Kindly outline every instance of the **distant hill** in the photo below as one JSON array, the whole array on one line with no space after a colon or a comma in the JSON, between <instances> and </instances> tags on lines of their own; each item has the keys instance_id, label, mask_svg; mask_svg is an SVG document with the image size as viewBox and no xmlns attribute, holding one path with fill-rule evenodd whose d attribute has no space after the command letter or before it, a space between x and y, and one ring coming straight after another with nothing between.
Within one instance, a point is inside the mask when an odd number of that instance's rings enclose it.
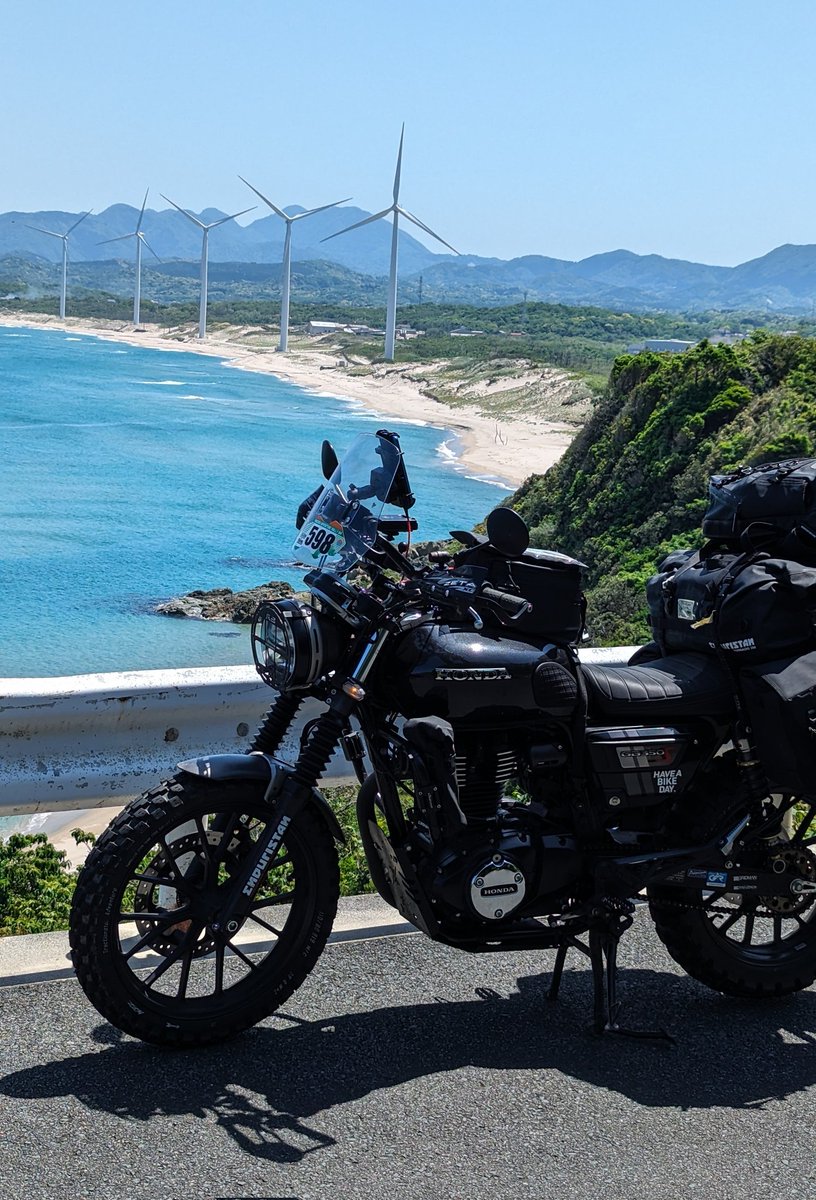
<instances>
[{"instance_id":1,"label":"distant hill","mask_svg":"<svg viewBox=\"0 0 816 1200\"><path fill-rule=\"evenodd\" d=\"M354 206L344 206L311 216L293 227L293 256L301 261L329 260L364 274L386 275L389 261L391 230L388 222L376 222L322 245L320 240L371 214ZM281 262L285 229L283 220L266 211L246 227L231 221L211 232L209 240L210 262ZM61 261L62 242L28 227L33 226L65 233L81 214L46 210L34 213L11 212L0 215L0 257L9 254L40 257L53 262ZM139 210L121 203L86 218L70 237L70 257L74 263L133 256L124 242L104 246L100 243L134 232ZM175 208L158 211L146 209L142 229L148 242L160 259L199 260L201 249L201 232ZM408 274L420 271L439 258L403 230L400 235L401 270ZM195 214L206 224L228 215L214 208ZM285 209L290 215L304 210L298 205Z\"/></svg>"},{"instance_id":2,"label":"distant hill","mask_svg":"<svg viewBox=\"0 0 816 1200\"><path fill-rule=\"evenodd\" d=\"M816 246L783 245L761 257L731 268L616 250L574 262L533 254L507 260L467 255L435 254L402 229L400 233L400 292L402 301L418 299L420 274L424 300L479 305L508 305L524 299L582 305L597 305L621 311L659 309L674 311L745 310L786 313L811 312L816 302ZM335 300L337 286L349 303L367 303L378 290L388 268L391 228L382 220L330 241L320 240L371 214L351 205L316 214L293 228L293 258L304 268L310 262L308 294ZM139 210L119 203L86 218L71 237L72 287L126 289L126 266L111 268L103 264L133 262L131 242L102 243L134 231ZM210 238L211 279L219 278L215 265L224 264L224 295L249 296L248 288L265 280L258 265L281 263L285 225L271 213L242 226L232 221L213 231ZM0 214L0 284L17 277L35 287L46 279L42 264L57 265L61 255L60 242L28 227L36 226L57 231L67 230L80 214L55 211ZM181 269L177 263L197 264L202 235L175 209L145 211L143 231L162 264L146 254L143 265L162 277L151 297L163 302L188 298L188 289L171 281L191 278L192 267ZM226 214L211 208L197 215L207 223ZM336 275L337 267L351 272L347 278ZM106 282L108 276L120 280L120 285ZM145 275L146 295L152 285ZM287 212L303 211L294 205Z\"/></svg>"},{"instance_id":3,"label":"distant hill","mask_svg":"<svg viewBox=\"0 0 816 1200\"><path fill-rule=\"evenodd\" d=\"M386 277L357 273L335 262L314 260L292 263L292 288L295 299L347 305L383 305L386 298ZM279 300L281 293L281 263L210 262L208 273L208 295L211 302L222 300ZM142 296L159 304L199 302L199 262L190 260L157 261L144 256L142 271ZM58 293L62 266L41 258L7 255L0 257L0 295L17 294L33 299ZM107 293L113 296L132 297L134 285L134 265L131 260L111 260L71 263L69 277L70 294L75 298L88 293Z\"/></svg>"}]
</instances>

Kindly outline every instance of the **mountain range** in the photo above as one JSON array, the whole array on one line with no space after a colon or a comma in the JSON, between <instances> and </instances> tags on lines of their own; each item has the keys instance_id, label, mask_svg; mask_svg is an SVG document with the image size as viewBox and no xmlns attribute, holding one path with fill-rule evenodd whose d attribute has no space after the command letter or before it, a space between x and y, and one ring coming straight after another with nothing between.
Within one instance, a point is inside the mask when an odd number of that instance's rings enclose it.
<instances>
[{"instance_id":1,"label":"mountain range","mask_svg":"<svg viewBox=\"0 0 816 1200\"><path fill-rule=\"evenodd\" d=\"M523 298L570 304L591 304L619 310L665 309L675 311L730 310L812 313L816 304L816 245L782 245L763 256L730 268L617 250L573 261L532 254L509 260L466 255L436 254L403 230L400 234L400 288L402 300L417 300L420 274L426 300L488 305L517 303ZM293 227L293 258L319 294L321 276L326 276L327 295L337 299L337 287L351 302L376 303L387 268L391 233L389 224L379 221L327 242L322 239L371 214L349 205L319 213ZM236 287L240 293L276 294L280 271L262 268L282 261L284 224L277 216L264 215L243 226L231 221L210 233L211 280L216 284L219 274L226 294ZM0 295L17 281L34 290L53 289L62 250L60 241L29 227L34 226L58 232L66 231L81 214L56 211L0 213ZM70 284L125 294L132 286L132 243L101 244L134 231L139 210L119 203L86 218L70 237L70 259L76 269ZM151 277L163 278L157 299L184 299L193 292L202 236L176 209L146 210L142 229L161 264L145 253L146 291ZM215 208L196 214L206 224L226 215ZM286 210L290 215L304 210L295 205Z\"/></svg>"}]
</instances>

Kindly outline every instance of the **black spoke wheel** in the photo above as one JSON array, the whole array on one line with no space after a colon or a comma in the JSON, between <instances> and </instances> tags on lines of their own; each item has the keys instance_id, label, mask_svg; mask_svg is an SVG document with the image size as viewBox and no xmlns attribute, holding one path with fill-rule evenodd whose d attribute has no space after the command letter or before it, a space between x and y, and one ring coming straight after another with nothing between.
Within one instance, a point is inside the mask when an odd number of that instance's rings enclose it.
<instances>
[{"instance_id":1,"label":"black spoke wheel","mask_svg":"<svg viewBox=\"0 0 816 1200\"><path fill-rule=\"evenodd\" d=\"M719 992L750 998L775 998L806 988L816 979L816 894L806 889L799 895L781 896L746 895L712 890L653 888L648 893L657 932L672 958L694 978ZM792 874L808 883L816 884L816 802L804 801L791 806L778 836L766 842L761 857L765 860L745 868Z\"/></svg>"},{"instance_id":2,"label":"black spoke wheel","mask_svg":"<svg viewBox=\"0 0 816 1200\"><path fill-rule=\"evenodd\" d=\"M223 1040L260 1021L280 1006L305 979L325 945L335 915L339 888L338 862L330 830L320 813L310 804L288 826L278 854L265 873L251 901L229 921L220 919L222 908L248 856L270 835L261 782L206 782L191 776L182 776L134 801L121 813L94 846L79 877L72 907L70 939L77 978L96 1009L115 1026L144 1040L165 1045L199 1045Z\"/></svg>"}]
</instances>

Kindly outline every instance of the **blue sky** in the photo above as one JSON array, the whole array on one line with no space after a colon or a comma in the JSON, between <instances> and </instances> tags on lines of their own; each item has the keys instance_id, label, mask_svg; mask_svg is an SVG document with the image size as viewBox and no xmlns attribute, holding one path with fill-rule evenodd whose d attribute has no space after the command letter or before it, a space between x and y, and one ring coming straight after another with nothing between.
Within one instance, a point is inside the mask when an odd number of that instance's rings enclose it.
<instances>
[{"instance_id":1,"label":"blue sky","mask_svg":"<svg viewBox=\"0 0 816 1200\"><path fill-rule=\"evenodd\" d=\"M463 252L506 258L529 253L572 259L617 248L729 265L761 255L781 243L816 243L816 5L798 0L779 0L775 7L752 0L689 0L675 4L590 0L412 0L403 4L371 0L172 0L109 1L3 0L0 42L2 105L0 210L101 209L117 201L138 205L149 185L151 206L164 207L159 191L196 210L211 206L233 212L253 201L236 175L243 174L279 204L319 205L346 195L372 212L388 205L400 124L406 122L402 203Z\"/></svg>"}]
</instances>

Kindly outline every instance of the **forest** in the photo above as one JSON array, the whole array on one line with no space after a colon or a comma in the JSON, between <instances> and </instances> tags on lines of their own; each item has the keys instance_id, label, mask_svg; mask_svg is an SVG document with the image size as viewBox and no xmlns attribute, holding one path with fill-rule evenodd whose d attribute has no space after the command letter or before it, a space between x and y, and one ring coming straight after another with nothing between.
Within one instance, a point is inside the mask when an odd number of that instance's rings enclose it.
<instances>
[{"instance_id":1,"label":"forest","mask_svg":"<svg viewBox=\"0 0 816 1200\"><path fill-rule=\"evenodd\" d=\"M735 312L671 313L661 311L628 313L593 306L523 301L503 307L432 303L400 305L397 321L423 333L422 337L396 340L397 362L428 362L453 358L487 362L494 358L517 358L558 367L580 376L598 392L604 388L615 360L631 343L659 337L695 341L724 332L747 334L761 327L784 330L792 323L790 316ZM326 320L384 328L385 305L316 298L292 302L290 320L293 336L311 320ZM207 324L215 332L220 325L246 325L278 330L279 300L261 298L219 298L211 291ZM107 292L78 290L69 300L69 316L128 322L132 315L131 299ZM142 324L170 328L198 321L198 301L191 299L183 303L160 304L143 297L141 303ZM24 286L16 293L13 278L0 279L0 296L16 295L0 303L5 313L59 312L56 296L27 296ZM374 363L383 359L383 340L339 333L331 339L344 345L349 354ZM816 322L798 319L792 321L798 332L816 335ZM466 338L451 332L460 329L468 330Z\"/></svg>"},{"instance_id":2,"label":"forest","mask_svg":"<svg viewBox=\"0 0 816 1200\"><path fill-rule=\"evenodd\" d=\"M648 640L644 584L669 550L701 545L701 521L706 505L709 476L720 470L816 453L816 339L758 331L736 345L713 345L706 341L679 355L644 353L617 357L607 385L589 420L558 463L544 475L532 476L508 501L531 525L533 544L566 552L586 562L591 636L595 644L635 644Z\"/></svg>"}]
</instances>

